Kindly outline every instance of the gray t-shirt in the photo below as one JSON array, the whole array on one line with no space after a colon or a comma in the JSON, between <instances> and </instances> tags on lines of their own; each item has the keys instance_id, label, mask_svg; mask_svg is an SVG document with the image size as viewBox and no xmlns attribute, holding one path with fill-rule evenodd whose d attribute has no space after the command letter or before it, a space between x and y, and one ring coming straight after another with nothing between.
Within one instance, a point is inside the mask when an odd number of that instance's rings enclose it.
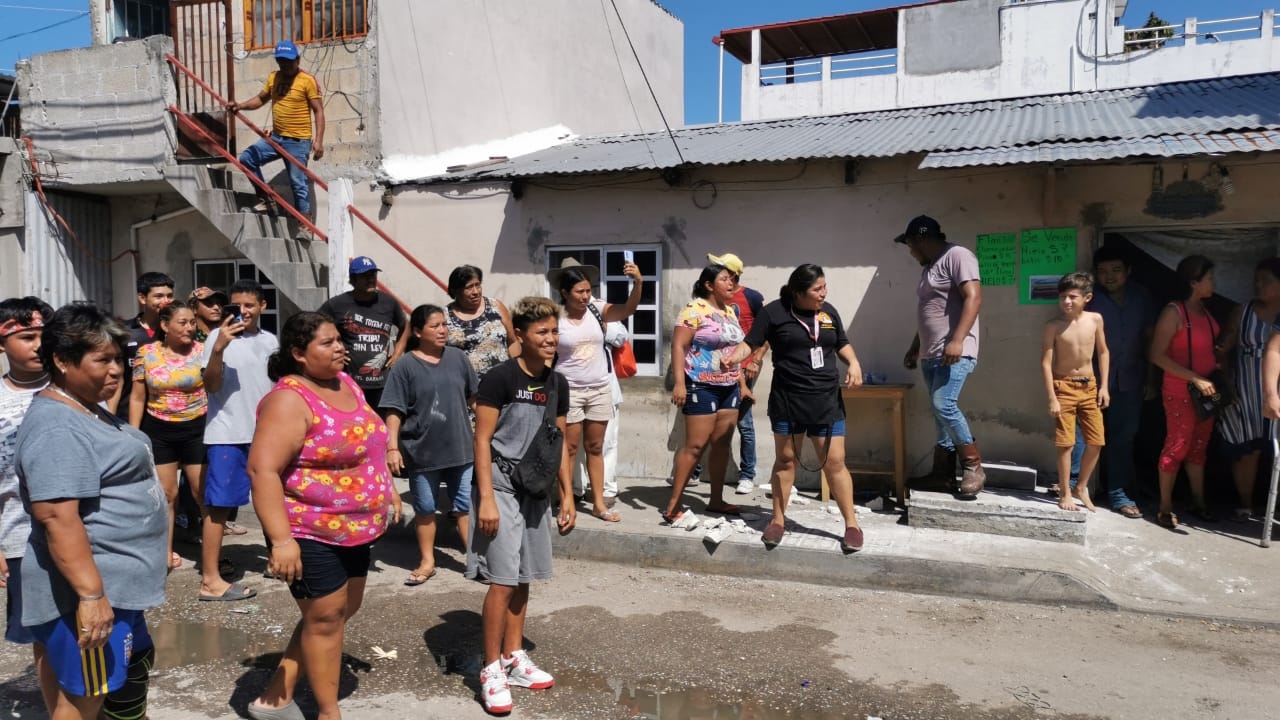
<instances>
[{"instance_id":1,"label":"gray t-shirt","mask_svg":"<svg viewBox=\"0 0 1280 720\"><path fill-rule=\"evenodd\" d=\"M409 352L390 369L380 402L380 408L397 410L403 417L397 442L407 469L415 471L435 470L469 464L474 460L473 433L466 399L475 395L478 384L477 375L466 354L455 347L445 347L438 364L432 364Z\"/></svg>"},{"instance_id":2,"label":"gray t-shirt","mask_svg":"<svg viewBox=\"0 0 1280 720\"><path fill-rule=\"evenodd\" d=\"M231 341L223 353L223 369L222 382L218 392L208 392L208 409L204 439L206 445L235 445L248 444L252 441L256 425L257 406L274 385L267 375L267 360L278 348L278 339L271 333L261 329L252 335L245 333ZM221 328L216 328L205 341L202 363L207 369Z\"/></svg>"},{"instance_id":3,"label":"gray t-shirt","mask_svg":"<svg viewBox=\"0 0 1280 720\"><path fill-rule=\"evenodd\" d=\"M918 329L921 359L932 359L940 356L962 314L964 301L961 288L967 282L980 280L979 262L973 252L961 246L949 245L936 261L923 269L918 286ZM976 318L964 341L963 356L977 359L979 347L979 323Z\"/></svg>"},{"instance_id":4,"label":"gray t-shirt","mask_svg":"<svg viewBox=\"0 0 1280 720\"><path fill-rule=\"evenodd\" d=\"M147 436L125 423L109 424L56 400L36 396L18 432L16 458L24 509L30 514L32 502L72 499L79 500L79 515L89 539L93 560L103 581L105 595L114 609L145 610L161 605L165 599L168 511L165 495L157 477ZM34 626L74 613L79 605L77 593L62 576L51 558L45 528L37 522L32 528L22 568L23 626Z\"/></svg>"},{"instance_id":5,"label":"gray t-shirt","mask_svg":"<svg viewBox=\"0 0 1280 720\"><path fill-rule=\"evenodd\" d=\"M520 366L517 359L511 359L496 366L486 374L477 391L477 404L500 409L499 418L490 444L493 455L500 455L513 462L519 462L541 425L549 397L548 387L554 373L556 393L556 417L567 415L569 404L569 388L565 379L560 373L547 369L538 377L528 376ZM495 491L514 493L514 488L495 462L493 466L492 483Z\"/></svg>"},{"instance_id":6,"label":"gray t-shirt","mask_svg":"<svg viewBox=\"0 0 1280 720\"><path fill-rule=\"evenodd\" d=\"M29 516L22 506L19 495L19 483L15 462L15 455L18 430L35 394L40 388L29 390L14 390L0 378L0 553L7 558L21 558L24 554L31 525Z\"/></svg>"}]
</instances>

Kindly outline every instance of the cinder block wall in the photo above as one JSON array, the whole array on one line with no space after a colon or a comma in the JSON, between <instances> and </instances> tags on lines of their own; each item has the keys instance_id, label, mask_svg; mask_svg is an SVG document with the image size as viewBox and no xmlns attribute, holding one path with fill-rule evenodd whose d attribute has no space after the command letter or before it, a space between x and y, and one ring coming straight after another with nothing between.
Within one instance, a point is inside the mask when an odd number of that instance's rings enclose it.
<instances>
[{"instance_id":1,"label":"cinder block wall","mask_svg":"<svg viewBox=\"0 0 1280 720\"><path fill-rule=\"evenodd\" d=\"M175 100L176 91L163 56L173 48L171 39L157 35L148 39L40 54L18 64L17 73L23 105L23 128L34 142L47 185L83 186L113 182L161 181L164 168L177 142L165 108Z\"/></svg>"}]
</instances>

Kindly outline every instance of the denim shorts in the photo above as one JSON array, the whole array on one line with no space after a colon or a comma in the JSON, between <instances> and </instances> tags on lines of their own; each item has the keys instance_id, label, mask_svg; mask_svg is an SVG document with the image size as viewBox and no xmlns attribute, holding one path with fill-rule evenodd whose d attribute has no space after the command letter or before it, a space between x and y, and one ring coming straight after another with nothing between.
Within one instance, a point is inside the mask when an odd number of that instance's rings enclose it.
<instances>
[{"instance_id":1,"label":"denim shorts","mask_svg":"<svg viewBox=\"0 0 1280 720\"><path fill-rule=\"evenodd\" d=\"M432 516L437 510L437 495L441 482L445 485L451 504L452 512L458 515L468 515L470 510L470 499L474 465L470 463L464 465L423 471L413 471L410 480L412 503L415 515Z\"/></svg>"},{"instance_id":2,"label":"denim shorts","mask_svg":"<svg viewBox=\"0 0 1280 720\"><path fill-rule=\"evenodd\" d=\"M776 435L806 435L810 437L844 437L846 433L846 424L843 418L830 425L824 424L794 424L787 420L770 418L772 432Z\"/></svg>"},{"instance_id":3,"label":"denim shorts","mask_svg":"<svg viewBox=\"0 0 1280 720\"><path fill-rule=\"evenodd\" d=\"M737 411L740 400L740 387L737 383L730 385L712 385L695 382L685 377L685 384L687 395L681 412L687 416L712 415L720 411L731 410Z\"/></svg>"},{"instance_id":4,"label":"denim shorts","mask_svg":"<svg viewBox=\"0 0 1280 720\"><path fill-rule=\"evenodd\" d=\"M294 599L316 599L327 596L340 589L352 578L362 578L367 577L371 561L371 543L357 546L344 546L332 545L313 540L300 538L295 540L299 547L302 566L302 577L290 584L289 589Z\"/></svg>"}]
</instances>

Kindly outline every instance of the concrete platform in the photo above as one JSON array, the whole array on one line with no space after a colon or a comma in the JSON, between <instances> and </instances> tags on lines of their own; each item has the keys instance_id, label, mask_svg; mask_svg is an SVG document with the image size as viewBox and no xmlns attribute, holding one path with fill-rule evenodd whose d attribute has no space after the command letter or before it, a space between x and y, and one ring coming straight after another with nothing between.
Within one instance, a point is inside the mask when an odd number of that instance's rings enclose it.
<instances>
[{"instance_id":1,"label":"concrete platform","mask_svg":"<svg viewBox=\"0 0 1280 720\"><path fill-rule=\"evenodd\" d=\"M987 534L1083 545L1086 541L1088 512L1062 510L1055 500L1041 491L987 490L974 500L960 500L947 493L913 491L911 497L908 518L911 527Z\"/></svg>"}]
</instances>

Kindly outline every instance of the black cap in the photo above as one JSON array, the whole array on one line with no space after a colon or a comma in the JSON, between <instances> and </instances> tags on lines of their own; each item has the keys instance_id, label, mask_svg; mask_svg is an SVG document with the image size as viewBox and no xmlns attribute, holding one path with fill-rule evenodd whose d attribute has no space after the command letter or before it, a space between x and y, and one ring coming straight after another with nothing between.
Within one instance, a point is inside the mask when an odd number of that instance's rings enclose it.
<instances>
[{"instance_id":1,"label":"black cap","mask_svg":"<svg viewBox=\"0 0 1280 720\"><path fill-rule=\"evenodd\" d=\"M903 233L895 238L896 243L906 243L909 239L921 237L932 237L941 239L945 238L939 223L934 219L925 215L921 215L912 219Z\"/></svg>"}]
</instances>

